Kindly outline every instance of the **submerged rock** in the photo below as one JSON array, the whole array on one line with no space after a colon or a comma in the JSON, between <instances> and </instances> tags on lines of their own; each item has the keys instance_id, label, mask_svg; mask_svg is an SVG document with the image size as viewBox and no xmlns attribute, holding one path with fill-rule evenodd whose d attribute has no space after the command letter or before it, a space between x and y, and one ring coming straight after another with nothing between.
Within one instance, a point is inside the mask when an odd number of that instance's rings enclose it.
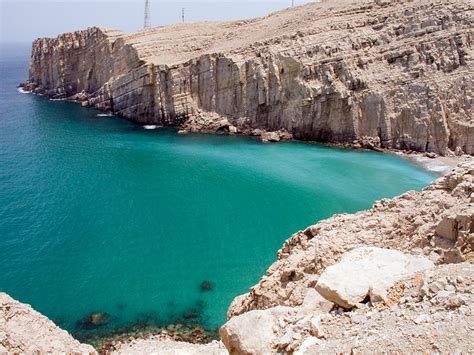
<instances>
[{"instance_id":1,"label":"submerged rock","mask_svg":"<svg viewBox=\"0 0 474 355\"><path fill-rule=\"evenodd\" d=\"M199 315L197 311L195 310L188 310L183 313L183 317L186 319L195 319L199 317Z\"/></svg>"},{"instance_id":2,"label":"submerged rock","mask_svg":"<svg viewBox=\"0 0 474 355\"><path fill-rule=\"evenodd\" d=\"M202 292L210 291L212 290L214 286L212 282L205 280L207 281L203 281L200 285L200 288Z\"/></svg>"},{"instance_id":3,"label":"submerged rock","mask_svg":"<svg viewBox=\"0 0 474 355\"><path fill-rule=\"evenodd\" d=\"M108 313L102 312L93 312L88 315L77 322L77 327L80 329L93 329L104 326L108 323L110 319L110 315Z\"/></svg>"}]
</instances>

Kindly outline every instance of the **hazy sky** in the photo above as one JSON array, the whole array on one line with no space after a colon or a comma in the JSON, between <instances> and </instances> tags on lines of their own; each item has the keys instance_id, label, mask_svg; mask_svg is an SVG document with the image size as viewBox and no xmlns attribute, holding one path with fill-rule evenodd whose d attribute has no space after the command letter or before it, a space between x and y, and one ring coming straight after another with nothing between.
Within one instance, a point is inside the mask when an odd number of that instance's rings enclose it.
<instances>
[{"instance_id":1,"label":"hazy sky","mask_svg":"<svg viewBox=\"0 0 474 355\"><path fill-rule=\"evenodd\" d=\"M61 33L97 25L129 31L134 31L143 27L144 5L144 0L4 0L0 0L0 42L30 42L38 37L47 36L54 37ZM181 8L185 8L186 22L208 20L222 20L237 19L261 16L280 9L291 6L291 0L188 0L184 1L162 0L151 0L151 22L153 26L157 26L181 21ZM294 0L295 5L306 3L312 0Z\"/></svg>"}]
</instances>

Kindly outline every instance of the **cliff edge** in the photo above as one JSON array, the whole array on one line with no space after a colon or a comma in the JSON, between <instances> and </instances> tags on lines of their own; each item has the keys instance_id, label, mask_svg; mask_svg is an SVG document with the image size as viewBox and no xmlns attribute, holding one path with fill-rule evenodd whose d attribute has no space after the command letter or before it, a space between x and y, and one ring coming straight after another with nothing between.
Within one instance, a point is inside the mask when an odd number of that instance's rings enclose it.
<instances>
[{"instance_id":1,"label":"cliff edge","mask_svg":"<svg viewBox=\"0 0 474 355\"><path fill-rule=\"evenodd\" d=\"M73 353L77 354L86 353L96 353L95 349L89 345L80 343L76 340L68 333L58 327L51 321L47 318L34 310L29 306L14 300L6 294L0 292L0 353L24 353L28 354L39 353Z\"/></svg>"},{"instance_id":2,"label":"cliff edge","mask_svg":"<svg viewBox=\"0 0 474 355\"><path fill-rule=\"evenodd\" d=\"M471 1L376 1L313 3L277 12L262 18L230 22L209 22L171 25L128 34L120 31L96 28L61 35L56 38L40 38L33 43L29 80L24 87L57 98L67 98L114 113L144 124L162 124L183 127L188 131L224 131L259 134L260 130L289 132L295 139L356 144L370 141L370 146L447 154L456 151L474 155L473 86L473 39L474 7Z\"/></svg>"}]
</instances>

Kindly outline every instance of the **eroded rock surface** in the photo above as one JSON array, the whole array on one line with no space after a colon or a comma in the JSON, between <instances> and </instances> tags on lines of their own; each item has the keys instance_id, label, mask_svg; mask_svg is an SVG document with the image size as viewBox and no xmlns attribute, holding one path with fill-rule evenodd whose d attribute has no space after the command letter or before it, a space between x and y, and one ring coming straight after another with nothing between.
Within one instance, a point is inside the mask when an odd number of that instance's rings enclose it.
<instances>
[{"instance_id":1,"label":"eroded rock surface","mask_svg":"<svg viewBox=\"0 0 474 355\"><path fill-rule=\"evenodd\" d=\"M345 253L341 260L337 264L330 266L321 274L315 287L317 291L327 299L345 308L351 309L365 300L387 300L387 290L402 278L412 275L417 272L424 271L435 266L427 257L407 255L397 250L369 247L360 247Z\"/></svg>"},{"instance_id":2,"label":"eroded rock surface","mask_svg":"<svg viewBox=\"0 0 474 355\"><path fill-rule=\"evenodd\" d=\"M25 353L29 354L36 353L96 353L93 347L86 344L82 344L76 340L67 332L57 327L54 323L44 316L34 310L28 305L23 304L13 299L5 293L0 293L0 353Z\"/></svg>"},{"instance_id":3,"label":"eroded rock surface","mask_svg":"<svg viewBox=\"0 0 474 355\"><path fill-rule=\"evenodd\" d=\"M417 274L398 283L390 289L391 299L385 306L360 308L350 312L330 313L321 319L321 328L325 335L324 337L315 337L307 332L302 343L307 342L307 346L298 354L332 353L371 353L390 352L405 353L424 352L457 353L471 352L474 347L474 339L472 335L474 328L474 264L465 262L457 264L440 265L426 272Z\"/></svg>"},{"instance_id":4,"label":"eroded rock surface","mask_svg":"<svg viewBox=\"0 0 474 355\"><path fill-rule=\"evenodd\" d=\"M88 105L111 111L138 122L149 124L169 124L195 131L226 130L250 134L255 129L270 131L285 130L297 139L348 143L373 149L381 147L435 152L445 154L452 152L474 154L473 91L473 4L470 0L404 1L367 1L314 3L281 11L262 18L234 22L181 24L146 30L130 34L108 29L96 28L36 40L33 45L28 88L53 97L67 97ZM268 141L276 138L271 135L263 138ZM209 115L210 119L202 119L202 115Z\"/></svg>"}]
</instances>

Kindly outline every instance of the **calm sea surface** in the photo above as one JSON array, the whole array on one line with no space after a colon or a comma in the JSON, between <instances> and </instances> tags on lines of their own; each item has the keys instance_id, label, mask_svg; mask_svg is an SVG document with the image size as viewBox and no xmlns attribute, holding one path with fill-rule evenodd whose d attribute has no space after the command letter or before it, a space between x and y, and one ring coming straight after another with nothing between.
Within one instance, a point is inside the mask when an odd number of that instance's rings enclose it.
<instances>
[{"instance_id":1,"label":"calm sea surface","mask_svg":"<svg viewBox=\"0 0 474 355\"><path fill-rule=\"evenodd\" d=\"M353 212L368 208L376 199L395 196L411 189L419 190L433 180L434 176L397 157L373 152L359 152L298 143L262 144L257 140L243 137L200 135L179 136L171 129L148 130L116 117L99 117L97 110L17 92L16 85L27 77L29 46L2 46L0 81L0 290L23 302L28 303L70 331L76 332L77 321L93 311L102 311L111 314L110 327L124 326L151 314L162 323L179 321L185 313L194 310L198 321L212 331L222 324L230 301L256 283L275 258L275 253L291 234L335 213ZM203 281L210 281L213 289L203 293L200 286Z\"/></svg>"}]
</instances>

